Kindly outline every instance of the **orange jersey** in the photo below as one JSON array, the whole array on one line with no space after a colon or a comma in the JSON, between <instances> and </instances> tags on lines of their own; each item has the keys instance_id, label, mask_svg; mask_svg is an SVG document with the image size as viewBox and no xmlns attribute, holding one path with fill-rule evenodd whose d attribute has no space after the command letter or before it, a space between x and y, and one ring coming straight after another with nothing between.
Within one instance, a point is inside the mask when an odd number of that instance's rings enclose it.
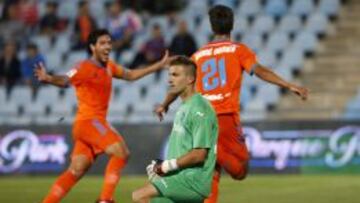
<instances>
[{"instance_id":1,"label":"orange jersey","mask_svg":"<svg viewBox=\"0 0 360 203\"><path fill-rule=\"evenodd\" d=\"M192 59L197 65L197 73L196 90L211 102L217 114L239 112L240 109L239 104L239 96L241 88L242 77L244 69L249 75L253 67L256 63L256 55L245 45L229 41L218 41L209 43L193 54Z\"/></svg>"},{"instance_id":2,"label":"orange jersey","mask_svg":"<svg viewBox=\"0 0 360 203\"><path fill-rule=\"evenodd\" d=\"M75 87L78 104L78 111L75 120L81 120L92 119L96 118L105 120L107 112L112 89L112 76L116 74L118 76L122 74L124 70L113 62L109 61L105 67L99 63L93 60L89 59L83 61L79 63L72 69L67 73L71 84Z\"/></svg>"}]
</instances>

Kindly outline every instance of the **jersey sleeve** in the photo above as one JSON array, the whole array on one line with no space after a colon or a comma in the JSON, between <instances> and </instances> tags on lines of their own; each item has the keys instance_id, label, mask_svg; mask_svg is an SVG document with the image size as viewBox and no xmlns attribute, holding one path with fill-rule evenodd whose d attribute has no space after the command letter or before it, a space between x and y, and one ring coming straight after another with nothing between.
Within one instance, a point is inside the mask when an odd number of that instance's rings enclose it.
<instances>
[{"instance_id":1,"label":"jersey sleeve","mask_svg":"<svg viewBox=\"0 0 360 203\"><path fill-rule=\"evenodd\" d=\"M123 77L125 73L125 69L121 65L111 62L111 69L113 77L119 78Z\"/></svg>"},{"instance_id":2,"label":"jersey sleeve","mask_svg":"<svg viewBox=\"0 0 360 203\"><path fill-rule=\"evenodd\" d=\"M65 74L69 77L69 82L73 85L77 85L81 83L87 79L88 78L88 74L87 74L84 66L80 63L78 63Z\"/></svg>"},{"instance_id":3,"label":"jersey sleeve","mask_svg":"<svg viewBox=\"0 0 360 203\"><path fill-rule=\"evenodd\" d=\"M198 111L193 112L193 128L192 132L193 138L193 148L211 148L211 138L212 134L211 134L213 126L213 120L209 117L208 113L207 113L200 110Z\"/></svg>"},{"instance_id":4,"label":"jersey sleeve","mask_svg":"<svg viewBox=\"0 0 360 203\"><path fill-rule=\"evenodd\" d=\"M250 49L246 46L244 45L240 45L237 51L240 58L240 60L241 68L247 72L247 73L252 74L253 69L257 62L256 58L256 54Z\"/></svg>"}]
</instances>

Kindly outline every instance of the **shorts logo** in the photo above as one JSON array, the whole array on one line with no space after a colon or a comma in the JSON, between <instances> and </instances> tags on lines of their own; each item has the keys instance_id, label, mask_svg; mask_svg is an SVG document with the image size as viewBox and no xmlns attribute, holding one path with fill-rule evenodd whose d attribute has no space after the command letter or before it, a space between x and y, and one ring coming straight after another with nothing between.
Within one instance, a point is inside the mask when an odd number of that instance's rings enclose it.
<instances>
[{"instance_id":1,"label":"shorts logo","mask_svg":"<svg viewBox=\"0 0 360 203\"><path fill-rule=\"evenodd\" d=\"M106 127L98 120L94 119L92 122L93 125L101 135L105 135L107 131Z\"/></svg>"}]
</instances>

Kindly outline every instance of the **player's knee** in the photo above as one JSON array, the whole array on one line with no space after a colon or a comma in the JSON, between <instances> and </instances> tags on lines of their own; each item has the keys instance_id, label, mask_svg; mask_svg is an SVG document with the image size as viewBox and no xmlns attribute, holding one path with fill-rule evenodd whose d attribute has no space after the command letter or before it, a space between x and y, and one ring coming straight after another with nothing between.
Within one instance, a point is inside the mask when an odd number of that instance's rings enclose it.
<instances>
[{"instance_id":1,"label":"player's knee","mask_svg":"<svg viewBox=\"0 0 360 203\"><path fill-rule=\"evenodd\" d=\"M69 170L75 177L79 178L84 175L84 174L86 171L86 169L85 168L77 167L70 167Z\"/></svg>"},{"instance_id":2,"label":"player's knee","mask_svg":"<svg viewBox=\"0 0 360 203\"><path fill-rule=\"evenodd\" d=\"M134 191L132 194L132 198L133 202L140 203L141 203L144 198L144 197L141 193L140 191Z\"/></svg>"},{"instance_id":3,"label":"player's knee","mask_svg":"<svg viewBox=\"0 0 360 203\"><path fill-rule=\"evenodd\" d=\"M76 177L78 177L78 178L84 175L84 174L88 168L90 166L86 163L74 163L72 164L71 164L68 170Z\"/></svg>"},{"instance_id":4,"label":"player's knee","mask_svg":"<svg viewBox=\"0 0 360 203\"><path fill-rule=\"evenodd\" d=\"M232 175L232 177L234 180L238 180L239 181L243 180L247 177L248 171L247 167L246 167L238 173L234 175Z\"/></svg>"}]
</instances>

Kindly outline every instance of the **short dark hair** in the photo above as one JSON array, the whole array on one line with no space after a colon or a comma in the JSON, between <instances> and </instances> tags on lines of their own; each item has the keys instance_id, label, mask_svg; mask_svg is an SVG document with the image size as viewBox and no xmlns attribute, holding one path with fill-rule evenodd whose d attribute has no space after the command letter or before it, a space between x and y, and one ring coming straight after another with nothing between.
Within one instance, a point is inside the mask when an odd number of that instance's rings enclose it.
<instances>
[{"instance_id":1,"label":"short dark hair","mask_svg":"<svg viewBox=\"0 0 360 203\"><path fill-rule=\"evenodd\" d=\"M108 30L104 29L97 29L93 31L89 34L87 42L87 50L90 55L92 54L92 52L90 46L91 45L95 45L97 41L100 36L107 35L111 37L111 35Z\"/></svg>"},{"instance_id":2,"label":"short dark hair","mask_svg":"<svg viewBox=\"0 0 360 203\"><path fill-rule=\"evenodd\" d=\"M212 29L215 34L230 34L233 28L234 20L234 15L232 9L226 6L222 5L216 5L209 10L209 14L210 22Z\"/></svg>"},{"instance_id":3,"label":"short dark hair","mask_svg":"<svg viewBox=\"0 0 360 203\"><path fill-rule=\"evenodd\" d=\"M180 55L182 56L177 56L172 62L171 60L170 66L174 66L179 65L183 66L187 68L186 72L192 76L196 79L196 67L197 67L195 63L188 57L184 55Z\"/></svg>"}]
</instances>

